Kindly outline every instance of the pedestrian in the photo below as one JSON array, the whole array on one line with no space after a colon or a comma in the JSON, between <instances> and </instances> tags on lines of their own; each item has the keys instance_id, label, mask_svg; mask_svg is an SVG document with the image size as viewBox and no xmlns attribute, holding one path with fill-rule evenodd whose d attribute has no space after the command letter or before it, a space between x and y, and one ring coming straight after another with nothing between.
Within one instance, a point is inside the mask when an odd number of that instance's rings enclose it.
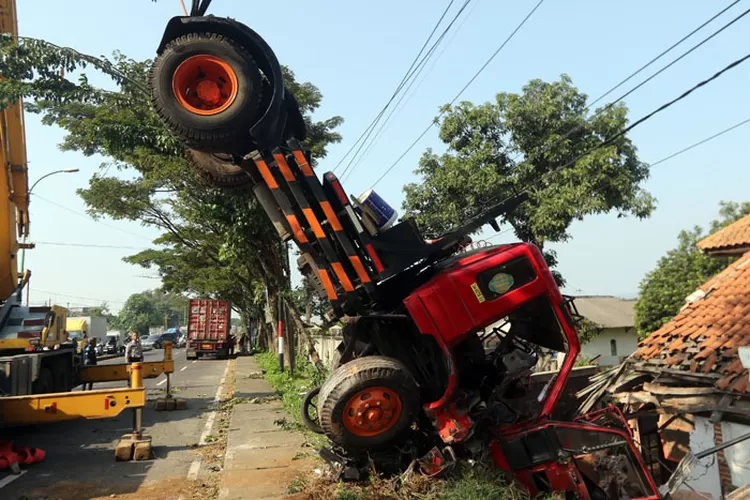
<instances>
[{"instance_id":1,"label":"pedestrian","mask_svg":"<svg viewBox=\"0 0 750 500\"><path fill-rule=\"evenodd\" d=\"M142 347L139 336L136 332L130 332L130 338L125 347L125 358L127 363L143 362L143 352Z\"/></svg>"},{"instance_id":2,"label":"pedestrian","mask_svg":"<svg viewBox=\"0 0 750 500\"><path fill-rule=\"evenodd\" d=\"M97 355L96 350L97 338L90 338L88 345L84 348L83 357L84 366L93 366L97 365ZM89 382L84 384L83 390L93 390L93 382Z\"/></svg>"}]
</instances>

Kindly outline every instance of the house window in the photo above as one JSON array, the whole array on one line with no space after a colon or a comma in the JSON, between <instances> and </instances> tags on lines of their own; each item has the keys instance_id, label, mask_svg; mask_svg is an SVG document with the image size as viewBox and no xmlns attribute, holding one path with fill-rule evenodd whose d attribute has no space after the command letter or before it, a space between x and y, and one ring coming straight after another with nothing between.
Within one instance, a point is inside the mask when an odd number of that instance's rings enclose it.
<instances>
[{"instance_id":1,"label":"house window","mask_svg":"<svg viewBox=\"0 0 750 500\"><path fill-rule=\"evenodd\" d=\"M611 355L613 356L617 356L617 344L616 339L611 339L610 342Z\"/></svg>"}]
</instances>

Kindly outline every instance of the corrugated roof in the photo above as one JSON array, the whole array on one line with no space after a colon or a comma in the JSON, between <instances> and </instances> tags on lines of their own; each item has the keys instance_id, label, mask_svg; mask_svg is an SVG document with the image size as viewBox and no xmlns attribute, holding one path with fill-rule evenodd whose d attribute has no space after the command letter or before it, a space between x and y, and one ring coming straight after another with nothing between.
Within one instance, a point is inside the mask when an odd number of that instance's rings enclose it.
<instances>
[{"instance_id":1,"label":"corrugated roof","mask_svg":"<svg viewBox=\"0 0 750 500\"><path fill-rule=\"evenodd\" d=\"M700 287L704 295L695 295L695 300L684 307L678 315L639 344L639 349L633 354L634 358L676 369L699 373L714 373L722 376L715 384L718 389L750 393L750 382L747 369L743 366L738 354L738 347L750 345L750 252L747 252L723 271Z\"/></svg>"},{"instance_id":2,"label":"corrugated roof","mask_svg":"<svg viewBox=\"0 0 750 500\"><path fill-rule=\"evenodd\" d=\"M697 243L698 248L708 253L717 252L737 251L739 253L743 253L750 248L750 214L709 236Z\"/></svg>"},{"instance_id":3,"label":"corrugated roof","mask_svg":"<svg viewBox=\"0 0 750 500\"><path fill-rule=\"evenodd\" d=\"M608 296L581 296L575 298L575 304L579 314L602 327L609 328L630 327L634 327L634 310L635 300L624 299Z\"/></svg>"}]
</instances>

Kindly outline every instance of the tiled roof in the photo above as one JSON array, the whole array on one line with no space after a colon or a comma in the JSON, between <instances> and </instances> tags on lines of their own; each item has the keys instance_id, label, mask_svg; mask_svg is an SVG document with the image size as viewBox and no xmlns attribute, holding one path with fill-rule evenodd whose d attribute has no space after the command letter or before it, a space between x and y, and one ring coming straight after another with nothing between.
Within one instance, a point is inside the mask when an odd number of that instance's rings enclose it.
<instances>
[{"instance_id":1,"label":"tiled roof","mask_svg":"<svg viewBox=\"0 0 750 500\"><path fill-rule=\"evenodd\" d=\"M629 300L608 296L579 296L575 298L575 305L579 314L602 327L607 328L618 328L623 327L630 328L634 326L634 310L635 300Z\"/></svg>"},{"instance_id":2,"label":"tiled roof","mask_svg":"<svg viewBox=\"0 0 750 500\"><path fill-rule=\"evenodd\" d=\"M700 288L704 295L688 305L673 319L641 342L633 357L647 362L660 364L667 368L677 369L700 373L712 373L720 375L715 384L718 389L750 393L750 384L748 370L744 368L738 354L738 347L750 345L750 252L747 252Z\"/></svg>"},{"instance_id":3,"label":"tiled roof","mask_svg":"<svg viewBox=\"0 0 750 500\"><path fill-rule=\"evenodd\" d=\"M708 253L720 251L735 250L746 251L750 246L750 214L731 224L723 229L714 233L697 243L698 248Z\"/></svg>"}]
</instances>

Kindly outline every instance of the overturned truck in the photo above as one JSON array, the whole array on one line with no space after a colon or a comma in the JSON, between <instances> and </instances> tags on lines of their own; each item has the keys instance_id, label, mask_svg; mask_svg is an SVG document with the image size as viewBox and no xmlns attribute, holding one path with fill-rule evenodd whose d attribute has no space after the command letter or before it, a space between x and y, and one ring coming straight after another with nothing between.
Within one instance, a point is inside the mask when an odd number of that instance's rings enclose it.
<instances>
[{"instance_id":1,"label":"overturned truck","mask_svg":"<svg viewBox=\"0 0 750 500\"><path fill-rule=\"evenodd\" d=\"M271 48L256 32L235 20L204 15L208 2L194 2L190 16L172 18L165 30L150 77L153 106L174 135L184 144L189 162L216 186L251 188L284 241L293 240L300 250L299 267L331 305L331 315L346 321L339 357L329 378L310 396L316 396L317 420L305 412L309 426L330 438L331 446L320 453L355 477L370 457L382 470L398 470L418 459L425 474L436 474L455 459L489 460L516 478L531 494L560 491L579 498L660 498L636 448L629 428L619 412L608 408L572 419L557 420L557 410L581 346L575 328L577 316L572 300L562 296L538 248L526 243L473 247L469 235L487 224L498 230L496 221L525 201L523 195L507 199L439 238L426 240L411 220L393 223L392 210L376 196L350 198L335 175L329 171L320 178L312 171L310 153L305 148L306 126L294 96L285 87L280 66ZM531 384L531 374L544 354L556 353L563 358L560 370L542 386Z\"/></svg>"}]
</instances>

